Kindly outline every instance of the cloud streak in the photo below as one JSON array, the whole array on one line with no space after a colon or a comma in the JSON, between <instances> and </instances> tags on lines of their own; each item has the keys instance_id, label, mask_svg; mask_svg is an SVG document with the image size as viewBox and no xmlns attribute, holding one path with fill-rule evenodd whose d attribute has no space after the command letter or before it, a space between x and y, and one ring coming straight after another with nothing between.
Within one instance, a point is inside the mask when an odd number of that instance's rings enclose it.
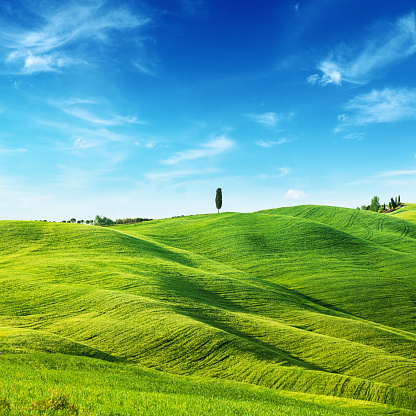
<instances>
[{"instance_id":1,"label":"cloud streak","mask_svg":"<svg viewBox=\"0 0 416 416\"><path fill-rule=\"evenodd\" d=\"M288 174L292 173L292 170L286 167L280 167L282 168L278 168L278 169L280 173L276 174L264 174L260 175L260 179L272 179L281 178L288 175Z\"/></svg>"},{"instance_id":2,"label":"cloud streak","mask_svg":"<svg viewBox=\"0 0 416 416\"><path fill-rule=\"evenodd\" d=\"M258 114L253 113L245 114L246 117L257 123L270 127L274 127L284 121L288 121L294 117L294 113L290 113L286 115L278 114L274 112L268 112L264 113Z\"/></svg>"},{"instance_id":3,"label":"cloud streak","mask_svg":"<svg viewBox=\"0 0 416 416\"><path fill-rule=\"evenodd\" d=\"M86 49L93 44L110 44L112 32L136 29L149 23L149 19L134 15L124 7L110 8L104 2L97 1L84 4L78 4L74 2L67 6L46 10L40 8L34 12L37 18L32 20L40 22L36 28L30 29L24 29L4 20L0 22L0 46L7 54L6 64L17 72L23 74L39 72L59 71L68 66L78 63L85 63Z\"/></svg>"},{"instance_id":4,"label":"cloud streak","mask_svg":"<svg viewBox=\"0 0 416 416\"><path fill-rule=\"evenodd\" d=\"M348 116L344 114L338 118L341 123L337 128L338 132L343 126L360 125L365 125L375 123L381 123L396 122L408 120L416 120L416 88L409 89L405 88L387 88L382 90L374 90L369 93L359 95L354 98L345 104L344 107L349 112Z\"/></svg>"},{"instance_id":5,"label":"cloud streak","mask_svg":"<svg viewBox=\"0 0 416 416\"><path fill-rule=\"evenodd\" d=\"M260 146L265 148L269 148L277 145L281 145L293 141L294 139L284 137L280 139L275 141L266 141L261 139L261 140L256 141L256 144Z\"/></svg>"},{"instance_id":6,"label":"cloud streak","mask_svg":"<svg viewBox=\"0 0 416 416\"><path fill-rule=\"evenodd\" d=\"M24 153L28 152L28 150L24 148L11 149L7 149L0 146L0 156L3 155L10 155L15 154Z\"/></svg>"},{"instance_id":7,"label":"cloud streak","mask_svg":"<svg viewBox=\"0 0 416 416\"><path fill-rule=\"evenodd\" d=\"M193 169L183 170L177 170L161 172L162 171L156 172L150 172L145 174L144 177L152 181L168 181L182 177L191 176L199 176L204 175L208 173L214 173L218 171L215 169L204 169L206 170L197 169L199 170Z\"/></svg>"},{"instance_id":8,"label":"cloud streak","mask_svg":"<svg viewBox=\"0 0 416 416\"><path fill-rule=\"evenodd\" d=\"M317 69L319 69L320 73L311 75L307 78L307 82L314 85L326 86L332 84L340 86L343 82L363 84L368 83L371 79L375 71L386 66L409 57L416 53L416 21L414 11L389 24L387 30L383 30L379 27L375 27L372 33L369 34L361 45L355 46L351 46L341 45L331 52L329 56L318 63Z\"/></svg>"},{"instance_id":9,"label":"cloud streak","mask_svg":"<svg viewBox=\"0 0 416 416\"><path fill-rule=\"evenodd\" d=\"M84 109L75 107L77 108L63 108L63 111L67 114L74 117L81 119L90 123L95 124L106 126L111 126L131 124L138 124L142 125L146 124L146 122L139 120L134 116L124 116L114 115L108 118L101 118Z\"/></svg>"},{"instance_id":10,"label":"cloud streak","mask_svg":"<svg viewBox=\"0 0 416 416\"><path fill-rule=\"evenodd\" d=\"M224 135L222 136L214 138L197 149L191 149L186 151L178 152L166 160L162 161L163 164L169 165L173 165L184 162L213 156L218 155L225 152L229 150L235 146L234 142L228 138Z\"/></svg>"}]
</instances>

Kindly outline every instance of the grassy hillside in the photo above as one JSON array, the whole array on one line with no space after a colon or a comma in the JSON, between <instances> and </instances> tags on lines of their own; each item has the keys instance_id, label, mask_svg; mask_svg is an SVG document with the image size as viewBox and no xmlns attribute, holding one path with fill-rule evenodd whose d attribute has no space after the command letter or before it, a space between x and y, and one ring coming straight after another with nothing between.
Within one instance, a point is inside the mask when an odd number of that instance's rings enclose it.
<instances>
[{"instance_id":1,"label":"grassy hillside","mask_svg":"<svg viewBox=\"0 0 416 416\"><path fill-rule=\"evenodd\" d=\"M77 225L24 222L0 222L0 282L2 289L0 301L0 364L11 371L0 375L0 397L11 402L10 409L20 414L55 385L73 400L81 414L109 414L109 409L116 414L130 414L133 407L145 414L159 413L204 414L209 405L211 414L387 414L393 410L399 414L416 414L416 331L415 316L416 224L389 216L341 208L307 206L271 210L249 214L231 213L186 217L108 228ZM24 409L20 404L24 388L28 392ZM117 398L99 404L102 396Z\"/></svg>"},{"instance_id":2,"label":"grassy hillside","mask_svg":"<svg viewBox=\"0 0 416 416\"><path fill-rule=\"evenodd\" d=\"M411 222L416 223L416 204L408 203L403 207L388 214L389 215L406 220Z\"/></svg>"}]
</instances>

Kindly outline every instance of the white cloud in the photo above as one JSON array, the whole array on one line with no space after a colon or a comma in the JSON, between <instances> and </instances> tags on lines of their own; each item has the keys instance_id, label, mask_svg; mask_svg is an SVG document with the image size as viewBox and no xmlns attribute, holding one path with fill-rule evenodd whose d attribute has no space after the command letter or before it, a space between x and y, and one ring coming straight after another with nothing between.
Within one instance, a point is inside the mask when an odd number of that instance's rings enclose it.
<instances>
[{"instance_id":1,"label":"white cloud","mask_svg":"<svg viewBox=\"0 0 416 416\"><path fill-rule=\"evenodd\" d=\"M125 116L113 115L108 118L101 118L93 114L87 110L81 108L75 107L65 108L61 108L65 113L71 116L79 118L90 123L95 124L107 126L111 126L129 124L138 124L143 125L147 123L140 120L135 116Z\"/></svg>"},{"instance_id":2,"label":"white cloud","mask_svg":"<svg viewBox=\"0 0 416 416\"><path fill-rule=\"evenodd\" d=\"M133 61L133 65L142 73L146 75L154 77L158 77L158 72L154 69L156 65L155 63L150 61L146 62L135 60L137 61Z\"/></svg>"},{"instance_id":3,"label":"white cloud","mask_svg":"<svg viewBox=\"0 0 416 416\"><path fill-rule=\"evenodd\" d=\"M209 173L217 172L215 169L207 169L203 170L199 169L197 170L190 169L188 170L177 170L161 172L150 172L143 175L148 179L154 181L167 181L181 177L192 176L200 176Z\"/></svg>"},{"instance_id":4,"label":"white cloud","mask_svg":"<svg viewBox=\"0 0 416 416\"><path fill-rule=\"evenodd\" d=\"M294 139L284 137L280 139L275 141L266 141L261 139L261 140L256 141L256 144L262 147L268 148L277 145L288 143L294 140Z\"/></svg>"},{"instance_id":5,"label":"white cloud","mask_svg":"<svg viewBox=\"0 0 416 416\"><path fill-rule=\"evenodd\" d=\"M288 121L294 117L294 113L290 113L285 115L274 113L276 112L265 112L267 113L257 114L253 113L245 114L245 116L260 124L267 126L273 127L282 122L283 121Z\"/></svg>"},{"instance_id":6,"label":"white cloud","mask_svg":"<svg viewBox=\"0 0 416 416\"><path fill-rule=\"evenodd\" d=\"M365 135L365 133L351 133L344 136L343 137L344 139L349 140L363 140Z\"/></svg>"},{"instance_id":7,"label":"white cloud","mask_svg":"<svg viewBox=\"0 0 416 416\"><path fill-rule=\"evenodd\" d=\"M412 176L416 176L416 170L408 170L391 170L378 173L374 175L368 176L366 178L347 183L348 186L367 185L371 184L375 185L380 184L380 179L382 179L382 185L393 184L397 190L397 186L403 186L407 190L409 186L412 187L414 179Z\"/></svg>"},{"instance_id":8,"label":"white cloud","mask_svg":"<svg viewBox=\"0 0 416 416\"><path fill-rule=\"evenodd\" d=\"M319 69L324 73L318 81L320 85L325 86L328 84L333 83L337 85L341 85L342 77L341 73L341 69L338 64L328 61L324 61L319 65Z\"/></svg>"},{"instance_id":9,"label":"white cloud","mask_svg":"<svg viewBox=\"0 0 416 416\"><path fill-rule=\"evenodd\" d=\"M260 175L260 179L271 179L280 178L286 176L291 173L292 173L291 169L290 169L286 167L282 167L277 169L281 173L275 174L264 174Z\"/></svg>"},{"instance_id":10,"label":"white cloud","mask_svg":"<svg viewBox=\"0 0 416 416\"><path fill-rule=\"evenodd\" d=\"M391 23L383 25L388 28L382 31L380 27L374 27L372 32L360 45L350 46L342 45L332 51L329 57L320 61L317 67L321 72L321 74L314 74L307 77L307 82L324 86L331 84L340 85L344 82L355 83L367 83L372 78L374 71L411 56L416 53L416 22L415 15L413 12Z\"/></svg>"},{"instance_id":11,"label":"white cloud","mask_svg":"<svg viewBox=\"0 0 416 416\"><path fill-rule=\"evenodd\" d=\"M73 141L73 148L76 149L84 149L96 146L99 143L95 143L88 140L84 137L80 136L75 136L70 139Z\"/></svg>"},{"instance_id":12,"label":"white cloud","mask_svg":"<svg viewBox=\"0 0 416 416\"><path fill-rule=\"evenodd\" d=\"M167 165L171 165L179 163L186 161L198 159L217 155L225 152L231 149L236 144L224 135L219 137L216 137L211 140L197 149L192 149L185 151L175 153L174 155L167 159L162 162Z\"/></svg>"},{"instance_id":13,"label":"white cloud","mask_svg":"<svg viewBox=\"0 0 416 416\"><path fill-rule=\"evenodd\" d=\"M407 120L416 120L416 88L411 89L401 88L392 89L388 88L382 90L374 90L369 93L358 95L347 103L344 108L352 113L347 117L342 119L343 123L338 128L338 132L342 126L357 125L364 125L374 123L378 123L395 122Z\"/></svg>"},{"instance_id":14,"label":"white cloud","mask_svg":"<svg viewBox=\"0 0 416 416\"><path fill-rule=\"evenodd\" d=\"M284 196L285 199L301 199L307 197L307 194L304 192L300 190L296 190L289 189Z\"/></svg>"},{"instance_id":15,"label":"white cloud","mask_svg":"<svg viewBox=\"0 0 416 416\"><path fill-rule=\"evenodd\" d=\"M23 153L28 152L28 150L23 148L11 149L6 149L0 146L0 155L7 155L19 153Z\"/></svg>"},{"instance_id":16,"label":"white cloud","mask_svg":"<svg viewBox=\"0 0 416 416\"><path fill-rule=\"evenodd\" d=\"M279 119L279 117L276 113L272 112L266 112L268 113L258 114L247 114L247 117L251 118L251 119L260 124L266 125L269 126L274 126L278 123Z\"/></svg>"},{"instance_id":17,"label":"white cloud","mask_svg":"<svg viewBox=\"0 0 416 416\"><path fill-rule=\"evenodd\" d=\"M384 177L399 176L403 176L416 175L416 170L395 170L391 171L387 171L376 176L379 177Z\"/></svg>"},{"instance_id":18,"label":"white cloud","mask_svg":"<svg viewBox=\"0 0 416 416\"><path fill-rule=\"evenodd\" d=\"M67 108L62 110L69 115L76 117L94 124L97 124L110 126L114 124L114 122L110 119L103 119L96 116L84 109L78 108Z\"/></svg>"},{"instance_id":19,"label":"white cloud","mask_svg":"<svg viewBox=\"0 0 416 416\"><path fill-rule=\"evenodd\" d=\"M307 82L313 85L317 83L317 81L318 83L320 78L319 74L314 74L309 76L308 76L306 80L307 80Z\"/></svg>"},{"instance_id":20,"label":"white cloud","mask_svg":"<svg viewBox=\"0 0 416 416\"><path fill-rule=\"evenodd\" d=\"M148 124L145 121L141 120L140 120L135 116L125 116L113 115L114 119L114 121L118 121L121 124L126 124L124 123L131 124L135 124L144 125Z\"/></svg>"},{"instance_id":21,"label":"white cloud","mask_svg":"<svg viewBox=\"0 0 416 416\"><path fill-rule=\"evenodd\" d=\"M156 146L157 142L156 141L152 141L145 144L146 149L147 148L152 148Z\"/></svg>"},{"instance_id":22,"label":"white cloud","mask_svg":"<svg viewBox=\"0 0 416 416\"><path fill-rule=\"evenodd\" d=\"M14 66L15 71L25 74L39 72L55 71L74 64L85 63L85 59L91 59L91 55L85 50L94 43L105 43L110 44L110 32L131 30L141 27L149 23L149 19L134 15L123 6L110 8L104 1L96 1L88 4L78 4L74 1L61 7L61 3L50 2L48 6L31 11L37 15L31 22L40 22L37 27L30 29L19 27L8 21L0 21L0 47L9 52L7 63Z\"/></svg>"},{"instance_id":23,"label":"white cloud","mask_svg":"<svg viewBox=\"0 0 416 416\"><path fill-rule=\"evenodd\" d=\"M92 98L71 97L67 99L54 100L50 100L49 99L48 104L55 107L61 108L74 105L95 104L99 104L100 100L93 98Z\"/></svg>"}]
</instances>

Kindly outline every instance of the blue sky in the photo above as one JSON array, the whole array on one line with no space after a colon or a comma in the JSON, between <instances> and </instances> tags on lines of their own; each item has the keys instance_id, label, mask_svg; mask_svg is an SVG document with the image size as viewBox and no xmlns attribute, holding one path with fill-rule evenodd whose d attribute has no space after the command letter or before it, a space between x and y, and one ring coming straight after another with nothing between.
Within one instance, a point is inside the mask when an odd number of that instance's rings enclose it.
<instances>
[{"instance_id":1,"label":"blue sky","mask_svg":"<svg viewBox=\"0 0 416 416\"><path fill-rule=\"evenodd\" d=\"M375 194L384 202L400 193L402 201L416 202L416 22L414 1L367 0L230 1L216 0L80 1L3 0L0 5L0 219L93 219L97 213L111 218L142 217L157 218L215 212L215 191L220 186L223 191L223 210L244 212L301 204L319 204L353 207L369 204Z\"/></svg>"}]
</instances>

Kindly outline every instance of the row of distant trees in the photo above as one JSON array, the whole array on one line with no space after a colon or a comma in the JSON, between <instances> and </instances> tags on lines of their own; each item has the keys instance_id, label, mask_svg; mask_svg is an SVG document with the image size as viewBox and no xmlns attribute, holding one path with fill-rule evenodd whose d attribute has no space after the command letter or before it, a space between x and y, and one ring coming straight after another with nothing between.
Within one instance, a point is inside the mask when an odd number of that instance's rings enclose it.
<instances>
[{"instance_id":1,"label":"row of distant trees","mask_svg":"<svg viewBox=\"0 0 416 416\"><path fill-rule=\"evenodd\" d=\"M62 221L62 223L69 223L88 224L93 224L94 222L94 220L76 220L75 218L71 218L71 219L67 221L65 220Z\"/></svg>"},{"instance_id":2,"label":"row of distant trees","mask_svg":"<svg viewBox=\"0 0 416 416\"><path fill-rule=\"evenodd\" d=\"M133 224L140 223L145 221L149 221L152 219L144 218L132 218L118 219L114 221L111 219L104 216L97 215L94 220L76 220L74 217L67 221L65 220L61 221L64 223L73 223L93 225L100 226L109 226L117 224Z\"/></svg>"},{"instance_id":3,"label":"row of distant trees","mask_svg":"<svg viewBox=\"0 0 416 416\"><path fill-rule=\"evenodd\" d=\"M117 224L117 225L122 224L134 224L152 220L153 219L145 218L132 218L118 219L114 221L111 219L104 216L102 217L98 215L97 215L93 223L94 225L103 226L109 226Z\"/></svg>"},{"instance_id":4,"label":"row of distant trees","mask_svg":"<svg viewBox=\"0 0 416 416\"><path fill-rule=\"evenodd\" d=\"M369 206L363 205L360 210L368 210L376 212L389 212L393 210L402 206L402 204L400 200L400 195L399 195L394 198L392 197L388 204L381 204L378 196L374 196Z\"/></svg>"}]
</instances>

